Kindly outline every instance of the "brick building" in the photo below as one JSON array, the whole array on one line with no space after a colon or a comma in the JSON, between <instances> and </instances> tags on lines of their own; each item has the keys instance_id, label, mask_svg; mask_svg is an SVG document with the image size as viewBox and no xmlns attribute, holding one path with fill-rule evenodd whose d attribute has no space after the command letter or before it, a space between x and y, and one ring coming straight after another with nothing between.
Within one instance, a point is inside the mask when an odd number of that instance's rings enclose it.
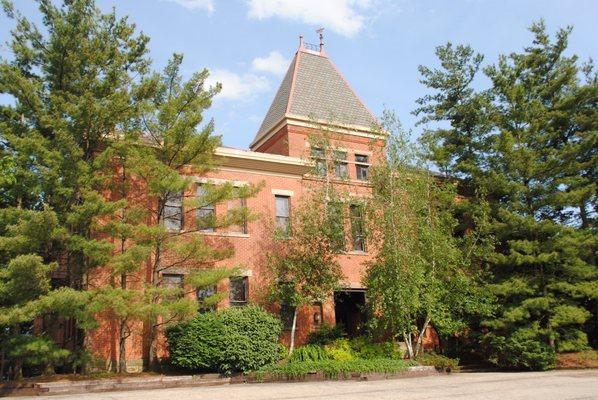
<instances>
[{"instance_id":1,"label":"brick building","mask_svg":"<svg viewBox=\"0 0 598 400\"><path fill-rule=\"evenodd\" d=\"M217 307L241 306L250 301L260 301L264 292L262 241L268 221L284 224L310 184L323 179L318 167L318 150L310 145L309 137L326 131L335 149L335 165L330 176L334 183L343 189L350 205L352 197L367 197L371 191L368 181L368 168L380 161L385 139L376 127L376 119L359 98L325 52L322 44L315 46L304 43L301 38L299 47L260 127L248 150L220 146L216 153L220 165L218 170L205 176L191 176L196 184L206 183L231 182L235 185L262 184L262 188L256 196L246 200L246 206L262 218L240 227L201 232L217 241L224 241L235 248L234 256L225 264L240 266L241 275L221 284L216 291L228 291L229 295ZM341 289L330 297L329 301L304 308L299 311L297 337L299 343L305 340L308 333L324 322L331 324L342 323L350 334L358 334L365 318L363 310L366 290L361 282L365 263L373 257L363 236L353 233L347 240L346 251L338 256L345 277ZM90 342L94 356L107 362L117 359L117 327L105 325L91 334ZM145 343L143 335L131 335L127 348L130 370L137 370L142 364ZM185 268L164 271L162 279L170 284L183 284ZM232 204L215 204L203 212L225 213ZM172 229L185 229L173 221ZM160 354L165 355L166 350L162 342ZM200 291L198 297L207 294Z\"/></svg>"}]
</instances>

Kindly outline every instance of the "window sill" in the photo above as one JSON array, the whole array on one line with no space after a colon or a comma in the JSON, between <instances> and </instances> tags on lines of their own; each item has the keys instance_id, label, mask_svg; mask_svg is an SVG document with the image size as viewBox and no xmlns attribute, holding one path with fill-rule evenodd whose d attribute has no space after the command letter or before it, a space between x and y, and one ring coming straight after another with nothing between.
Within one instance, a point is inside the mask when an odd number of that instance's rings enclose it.
<instances>
[{"instance_id":1,"label":"window sill","mask_svg":"<svg viewBox=\"0 0 598 400\"><path fill-rule=\"evenodd\" d=\"M195 233L208 236L231 237L249 238L250 234L239 233L231 232L222 232L202 231L193 231L193 233ZM176 233L190 233L190 231L186 231L182 230L180 231L176 231Z\"/></svg>"},{"instance_id":2,"label":"window sill","mask_svg":"<svg viewBox=\"0 0 598 400\"><path fill-rule=\"evenodd\" d=\"M211 236L233 237L248 238L251 236L249 234L230 232L200 232L201 234Z\"/></svg>"},{"instance_id":3,"label":"window sill","mask_svg":"<svg viewBox=\"0 0 598 400\"><path fill-rule=\"evenodd\" d=\"M366 256L370 254L366 251L362 251L354 250L352 251L348 251L344 252L344 254L351 255L355 255Z\"/></svg>"}]
</instances>

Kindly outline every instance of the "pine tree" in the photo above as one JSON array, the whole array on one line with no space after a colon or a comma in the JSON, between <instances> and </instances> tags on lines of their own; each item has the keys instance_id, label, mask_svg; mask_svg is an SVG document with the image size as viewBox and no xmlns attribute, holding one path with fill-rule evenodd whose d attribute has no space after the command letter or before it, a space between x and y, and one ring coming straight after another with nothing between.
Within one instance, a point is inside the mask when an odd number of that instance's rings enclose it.
<instances>
[{"instance_id":1,"label":"pine tree","mask_svg":"<svg viewBox=\"0 0 598 400\"><path fill-rule=\"evenodd\" d=\"M0 92L11 96L15 102L0 106L1 141L3 160L7 159L12 179L2 182L3 206L7 213L38 213L42 216L52 214L55 219L53 231L58 232L43 251L32 246L25 259L35 271L46 265L55 265L53 274L64 278L54 283L70 288L39 292L24 302L15 303L4 317L23 327L39 315L54 313L76 318L69 321L76 324L75 334L68 346L76 349L83 341L80 329L92 327L85 315L67 306L81 305L87 295L77 291L87 288L87 274L107 262L113 246L93 234L92 228L94 221L110 212L111 208L96 187L92 161L103 149L116 128L131 118L136 110L130 95L134 74L144 74L149 63L145 56L147 37L135 34L135 28L124 19L118 19L114 13L102 14L91 0L69 1L58 7L48 0L38 2L42 23L41 29L18 13L9 1L2 2L5 14L16 22L9 44L10 58L0 61ZM10 270L21 253L5 247L2 267L7 269L7 283L15 277ZM2 235L11 239L15 228L7 221ZM36 236L20 235L22 241L34 240ZM23 339L35 336L37 332L24 332ZM41 260L29 256L41 256Z\"/></svg>"},{"instance_id":2,"label":"pine tree","mask_svg":"<svg viewBox=\"0 0 598 400\"><path fill-rule=\"evenodd\" d=\"M477 124L475 142L485 143L470 175L464 175L456 162L448 171L462 180L466 193L464 235L483 239L494 245L480 253L481 266L489 266L488 289L497 296L495 317L482 322L489 331L485 338L490 360L500 365L522 368L546 368L554 363L554 351L580 350L587 346L587 335L581 329L598 294L596 287L597 270L595 264L596 235L589 227L594 218L595 186L595 128L592 123L596 110L595 81L580 82L580 69L576 57L565 56L570 28L559 30L554 41L547 34L543 21L532 25L533 43L522 52L500 57L498 63L485 68L484 72L491 82L491 88L479 94L490 99ZM450 80L454 73L452 65L468 65L471 52L458 53L437 52L444 69L435 70L436 81L428 80L424 83L440 93L421 100L428 120L435 120L438 109L430 101L454 92L463 93L462 79ZM455 146L445 140L443 128L427 136L435 149L440 147L445 154L432 152L430 156L441 166L449 159L459 159L469 146L467 139ZM456 104L439 119L451 123L450 131L462 137L464 128L450 117L463 109ZM477 115L479 111L468 109L467 114ZM422 68L423 75L430 76L429 69ZM465 92L475 95L470 86ZM483 218L466 218L477 215Z\"/></svg>"},{"instance_id":3,"label":"pine tree","mask_svg":"<svg viewBox=\"0 0 598 400\"><path fill-rule=\"evenodd\" d=\"M222 139L213 133L213 120L202 126L204 110L210 106L212 99L220 90L220 84L209 88L204 85L209 72L205 69L192 75L189 80L183 81L180 72L183 56L175 54L162 74L154 74L142 83L137 92L141 98L148 98L141 104L141 112L137 124L139 131L139 149L130 166L132 176L144 193L137 201L144 218L141 224L137 224L136 234L131 237L134 243L149 254L148 279L144 284L143 320L149 325L150 345L147 363L149 367L157 367L158 355L157 345L162 326L194 315L198 309L198 302L179 289L168 288L161 275L175 268L185 268L185 286L195 290L212 286L238 272L232 267L215 267L233 254L233 248L216 244L205 233L245 224L253 217L246 206L242 205L223 213L206 212L206 208L231 201L240 202L254 195L261 187L253 185L235 186L231 183L212 184L209 179L198 183L193 176L204 176L216 168L215 151ZM222 299L225 293L218 293L204 299L203 307L209 307Z\"/></svg>"}]
</instances>

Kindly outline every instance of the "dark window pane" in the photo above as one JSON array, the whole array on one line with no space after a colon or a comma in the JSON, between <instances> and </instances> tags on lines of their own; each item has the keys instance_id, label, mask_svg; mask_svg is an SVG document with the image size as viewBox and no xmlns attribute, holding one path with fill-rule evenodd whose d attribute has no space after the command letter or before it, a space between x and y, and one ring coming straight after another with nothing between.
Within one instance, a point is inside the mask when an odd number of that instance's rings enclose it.
<instances>
[{"instance_id":1,"label":"dark window pane","mask_svg":"<svg viewBox=\"0 0 598 400\"><path fill-rule=\"evenodd\" d=\"M363 212L362 206L356 205L351 205L350 209L351 213L351 224L353 247L353 251L366 251L365 234Z\"/></svg>"},{"instance_id":2,"label":"dark window pane","mask_svg":"<svg viewBox=\"0 0 598 400\"><path fill-rule=\"evenodd\" d=\"M163 274L163 285L168 288L175 288L182 287L183 285L183 275L181 274Z\"/></svg>"},{"instance_id":3,"label":"dark window pane","mask_svg":"<svg viewBox=\"0 0 598 400\"><path fill-rule=\"evenodd\" d=\"M325 156L324 149L320 148L312 148L311 151L312 157L315 158L324 158Z\"/></svg>"},{"instance_id":4,"label":"dark window pane","mask_svg":"<svg viewBox=\"0 0 598 400\"><path fill-rule=\"evenodd\" d=\"M333 229L332 234L332 242L334 245L336 251L343 251L345 248L345 235L343 209L343 204L339 202L332 202L328 204L328 216L330 224Z\"/></svg>"},{"instance_id":5,"label":"dark window pane","mask_svg":"<svg viewBox=\"0 0 598 400\"><path fill-rule=\"evenodd\" d=\"M294 306L287 305L285 304L281 304L280 309L280 317L283 324L283 328L286 330L291 330L292 328L293 319L295 310Z\"/></svg>"},{"instance_id":6,"label":"dark window pane","mask_svg":"<svg viewBox=\"0 0 598 400\"><path fill-rule=\"evenodd\" d=\"M290 234L290 196L275 196L276 206L276 224L279 229L286 234Z\"/></svg>"},{"instance_id":7,"label":"dark window pane","mask_svg":"<svg viewBox=\"0 0 598 400\"><path fill-rule=\"evenodd\" d=\"M246 208L246 199L241 198L239 199L232 200L228 202L228 210L231 211L240 208L238 209ZM247 234L247 221L244 217L243 220L237 225L231 226L230 231L234 233L240 233Z\"/></svg>"},{"instance_id":8,"label":"dark window pane","mask_svg":"<svg viewBox=\"0 0 598 400\"><path fill-rule=\"evenodd\" d=\"M368 166L366 165L361 165L357 164L356 167L356 176L358 180L360 180L364 181L368 180Z\"/></svg>"},{"instance_id":9,"label":"dark window pane","mask_svg":"<svg viewBox=\"0 0 598 400\"><path fill-rule=\"evenodd\" d=\"M369 157L365 155L360 155L356 154L355 156L356 166L356 176L358 180L360 180L364 181L368 179L368 171L369 165L367 165L368 161L369 161ZM364 164L358 164L360 163L366 163Z\"/></svg>"},{"instance_id":10,"label":"dark window pane","mask_svg":"<svg viewBox=\"0 0 598 400\"><path fill-rule=\"evenodd\" d=\"M198 224L202 228L201 230L205 232L214 232L215 230L214 226L215 220L215 208L213 204L201 204L197 211ZM197 187L197 196L200 202L203 202L207 194L207 191L205 187L201 185Z\"/></svg>"},{"instance_id":11,"label":"dark window pane","mask_svg":"<svg viewBox=\"0 0 598 400\"><path fill-rule=\"evenodd\" d=\"M315 174L319 176L326 176L327 169L325 160L316 160L315 163Z\"/></svg>"},{"instance_id":12,"label":"dark window pane","mask_svg":"<svg viewBox=\"0 0 598 400\"><path fill-rule=\"evenodd\" d=\"M349 178L348 177L348 164L343 162L337 162L335 165L335 173L336 177L343 179Z\"/></svg>"},{"instance_id":13,"label":"dark window pane","mask_svg":"<svg viewBox=\"0 0 598 400\"><path fill-rule=\"evenodd\" d=\"M182 229L183 208L182 205L182 193L173 193L168 196L165 204L163 214L163 224L168 230L177 231Z\"/></svg>"},{"instance_id":14,"label":"dark window pane","mask_svg":"<svg viewBox=\"0 0 598 400\"><path fill-rule=\"evenodd\" d=\"M347 158L347 153L343 151L334 151L334 156L336 160L346 160Z\"/></svg>"},{"instance_id":15,"label":"dark window pane","mask_svg":"<svg viewBox=\"0 0 598 400\"><path fill-rule=\"evenodd\" d=\"M231 306L242 306L247 304L248 298L248 277L234 277L230 278L229 285L229 300Z\"/></svg>"},{"instance_id":16,"label":"dark window pane","mask_svg":"<svg viewBox=\"0 0 598 400\"><path fill-rule=\"evenodd\" d=\"M216 304L206 307L205 304L205 299L215 295L217 289L215 285L214 285L203 288L197 289L196 294L200 312L212 311L216 311Z\"/></svg>"}]
</instances>

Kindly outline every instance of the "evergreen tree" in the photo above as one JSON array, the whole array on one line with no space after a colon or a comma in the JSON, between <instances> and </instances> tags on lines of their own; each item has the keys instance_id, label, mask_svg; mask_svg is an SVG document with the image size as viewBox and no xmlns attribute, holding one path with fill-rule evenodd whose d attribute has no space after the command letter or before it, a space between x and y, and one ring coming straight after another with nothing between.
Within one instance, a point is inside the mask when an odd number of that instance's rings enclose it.
<instances>
[{"instance_id":1,"label":"evergreen tree","mask_svg":"<svg viewBox=\"0 0 598 400\"><path fill-rule=\"evenodd\" d=\"M75 335L66 346L75 349L83 343L81 328L90 327L85 316L64 306L82 306L83 296L75 291L88 288L87 275L108 260L112 251L111 245L92 232L93 221L108 214L112 209L95 186L92 161L100 153L115 130L134 115L135 109L130 93L135 74L144 74L149 63L145 56L147 37L135 34L134 27L124 19L118 19L114 12L102 14L91 0L69 1L58 7L49 1L39 0L38 5L42 22L41 29L18 13L9 1L2 1L5 14L16 22L9 43L10 57L0 61L0 92L11 96L14 101L0 106L0 146L4 165L8 165L11 179L1 181L2 205L5 213L43 219L42 230L54 232L50 244L40 249L32 245L24 252L8 247L2 249L2 268L6 268L7 286L24 268L16 268L24 262L31 264L31 271L54 271L56 285L71 288L48 291L47 279L39 281L45 290L35 291L24 301L6 303L12 310L3 316L21 327L12 330L17 333L37 316L48 313L78 316L76 322ZM15 220L7 219L2 234L12 246L15 242L12 234L19 225ZM35 240L36 235L17 235L23 242ZM48 223L47 215L53 215L53 229ZM36 332L27 331L27 337L35 336Z\"/></svg>"},{"instance_id":2,"label":"evergreen tree","mask_svg":"<svg viewBox=\"0 0 598 400\"><path fill-rule=\"evenodd\" d=\"M534 42L522 52L500 57L498 63L483 69L492 87L478 96L488 96L489 103L477 125L476 142L485 143L469 177L456 164L448 170L451 175L461 178L467 195L465 216L474 216L464 224L464 235L487 240L494 245L480 254L481 264L489 267L488 288L497 298L495 316L483 323L489 331L484 341L488 346L490 360L500 365L524 368L546 368L553 364L554 351L580 350L587 346L587 335L581 329L590 314L586 307L595 301L597 271L593 254L596 248L596 234L589 228L595 212L595 147L596 133L592 118L596 110L595 81L580 83L580 69L575 56L565 56L570 29L560 29L553 41L546 32L543 22L531 25ZM424 80L428 86L437 90L438 94L420 100L428 107L419 109L432 121L438 113L431 100L456 91L462 93L462 79L450 79L454 74L453 64L466 65L471 62L470 51L461 54L437 51L443 69L435 70L434 80ZM467 139L456 146L447 143L442 129L427 136L432 145L449 154L430 153L439 166L446 165L446 159L458 159L469 147ZM455 105L440 120L449 122L455 137L467 136L464 128L449 117L463 109ZM471 120L480 112L467 108ZM421 68L424 75L430 77L429 69ZM515 358L515 352L527 355ZM475 93L470 85L467 93Z\"/></svg>"},{"instance_id":3,"label":"evergreen tree","mask_svg":"<svg viewBox=\"0 0 598 400\"><path fill-rule=\"evenodd\" d=\"M161 326L192 316L198 309L197 301L176 288L168 288L161 275L175 268L185 268L185 286L194 290L213 286L237 272L235 268L227 267L216 268L216 264L230 257L235 249L215 242L206 233L246 224L253 217L242 201L253 196L260 189L259 185L235 186L231 183L213 184L208 180L198 183L192 176L204 176L217 167L215 152L222 139L213 133L213 120L201 127L204 110L210 106L212 99L220 90L220 85L205 87L208 71L204 69L185 81L181 78L180 69L183 57L175 54L162 74L155 74L142 82L136 93L143 100L138 121L140 147L130 162L131 173L143 194L135 205L142 212L143 220L130 238L139 248L131 247L123 254L126 259L140 252L149 251L148 279L144 287L143 319L149 325L150 345L147 361L149 366L155 367L158 361L157 344ZM213 212L213 206L233 201L239 202L239 206L222 213ZM225 293L218 293L204 299L203 307L209 307L222 299ZM127 242L128 235L119 237L121 241ZM131 208L129 214L138 212Z\"/></svg>"}]
</instances>

